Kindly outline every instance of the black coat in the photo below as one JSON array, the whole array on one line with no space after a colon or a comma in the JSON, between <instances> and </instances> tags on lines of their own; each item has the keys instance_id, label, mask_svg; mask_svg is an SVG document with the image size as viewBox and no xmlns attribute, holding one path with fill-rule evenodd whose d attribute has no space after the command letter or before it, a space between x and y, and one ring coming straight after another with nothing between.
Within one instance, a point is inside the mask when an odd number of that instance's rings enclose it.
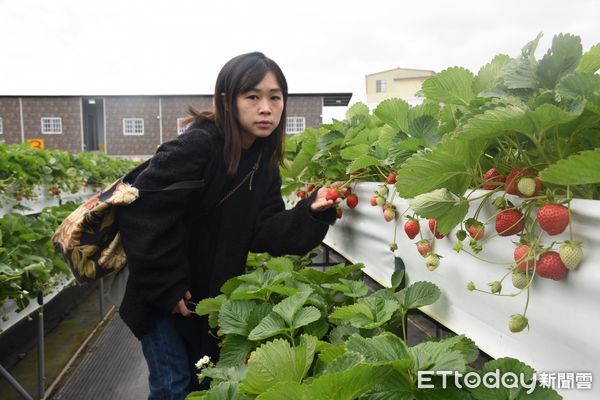
<instances>
[{"instance_id":1,"label":"black coat","mask_svg":"<svg viewBox=\"0 0 600 400\"><path fill-rule=\"evenodd\" d=\"M147 168L135 179L134 186L140 189L159 189L179 181L205 179L206 186L200 190L146 192L130 205L118 209L118 224L130 271L126 292L119 311L124 321L137 337L141 338L162 315L169 314L188 289L195 301L219 294L221 285L227 280L244 272L247 252L267 252L274 256L289 254L304 255L319 244L327 232L329 225L336 219L333 207L322 213L313 213L309 207L315 195L301 201L292 209L286 210L280 191L281 183L278 166L262 161L259 170L219 206L214 206L248 174L258 157L262 142L258 138L250 149L243 151L238 172L234 177L227 177L223 154L223 136L211 122L189 129L177 138L160 146ZM194 340L205 327L198 325L199 316L181 317L180 332Z\"/></svg>"}]
</instances>

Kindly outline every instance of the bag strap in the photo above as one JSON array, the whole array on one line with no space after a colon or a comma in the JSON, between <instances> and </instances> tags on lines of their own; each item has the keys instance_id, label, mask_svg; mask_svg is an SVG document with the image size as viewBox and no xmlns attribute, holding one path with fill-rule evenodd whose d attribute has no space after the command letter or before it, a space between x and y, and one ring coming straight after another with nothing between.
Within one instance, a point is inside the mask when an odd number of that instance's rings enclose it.
<instances>
[{"instance_id":1,"label":"bag strap","mask_svg":"<svg viewBox=\"0 0 600 400\"><path fill-rule=\"evenodd\" d=\"M260 164L261 156L262 158L262 153L259 153L258 159L257 160L250 171L238 184L235 188L234 188L223 198L219 202L215 207L218 207L226 200L237 191L248 178L250 178L249 189L251 192L252 188L252 181L254 174L258 169Z\"/></svg>"}]
</instances>

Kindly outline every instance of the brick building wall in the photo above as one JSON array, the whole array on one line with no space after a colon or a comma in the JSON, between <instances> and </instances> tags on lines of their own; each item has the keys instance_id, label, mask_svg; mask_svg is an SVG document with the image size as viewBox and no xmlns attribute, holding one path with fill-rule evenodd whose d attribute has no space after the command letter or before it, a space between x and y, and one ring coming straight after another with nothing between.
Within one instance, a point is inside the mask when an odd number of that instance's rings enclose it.
<instances>
[{"instance_id":1,"label":"brick building wall","mask_svg":"<svg viewBox=\"0 0 600 400\"><path fill-rule=\"evenodd\" d=\"M82 148L81 105L81 97L22 97L22 103L24 134L25 140L30 139L43 139L45 148L48 149L58 149L73 152L80 152ZM62 133L54 134L42 134L41 119L46 117L61 118L62 129Z\"/></svg>"},{"instance_id":2,"label":"brick building wall","mask_svg":"<svg viewBox=\"0 0 600 400\"><path fill-rule=\"evenodd\" d=\"M300 117L304 116L306 118L304 127L318 129L322 123L322 97L313 96L291 95L288 97L287 110L287 117L293 117L295 116Z\"/></svg>"},{"instance_id":3,"label":"brick building wall","mask_svg":"<svg viewBox=\"0 0 600 400\"><path fill-rule=\"evenodd\" d=\"M165 96L161 97L162 118L163 142L164 142L174 139L178 136L177 123L177 118L184 118L189 115L187 111L190 106L198 110L210 107L212 104L212 96L208 95L204 95L202 96Z\"/></svg>"},{"instance_id":4,"label":"brick building wall","mask_svg":"<svg viewBox=\"0 0 600 400\"><path fill-rule=\"evenodd\" d=\"M107 154L112 155L152 155L160 144L159 96L121 96L119 97L104 97L104 107L106 126L105 124ZM143 135L124 135L123 118L139 118L143 119Z\"/></svg>"},{"instance_id":5,"label":"brick building wall","mask_svg":"<svg viewBox=\"0 0 600 400\"><path fill-rule=\"evenodd\" d=\"M2 134L0 134L0 141L3 141L7 144L21 143L21 127L20 116L19 97L0 97L0 117L2 120Z\"/></svg>"}]
</instances>

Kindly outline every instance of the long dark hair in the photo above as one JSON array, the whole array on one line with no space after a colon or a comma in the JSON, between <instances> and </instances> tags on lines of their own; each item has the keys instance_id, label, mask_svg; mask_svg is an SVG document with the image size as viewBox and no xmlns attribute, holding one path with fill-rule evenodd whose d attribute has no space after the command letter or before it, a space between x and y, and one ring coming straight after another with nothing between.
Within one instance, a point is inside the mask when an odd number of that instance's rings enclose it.
<instances>
[{"instance_id":1,"label":"long dark hair","mask_svg":"<svg viewBox=\"0 0 600 400\"><path fill-rule=\"evenodd\" d=\"M198 111L190 107L189 112L192 116L189 122L196 123L201 123L208 120L213 121L224 135L224 156L227 167L227 173L231 175L236 173L239 165L242 148L242 132L240 127L236 102L237 96L254 88L269 72L273 73L283 93L284 106L280 122L271 135L265 138L258 138L261 144L262 159L274 164L282 163L283 157L286 120L286 109L288 93L287 82L283 73L277 64L260 52L253 52L237 56L227 62L220 71L216 82L212 108Z\"/></svg>"}]
</instances>

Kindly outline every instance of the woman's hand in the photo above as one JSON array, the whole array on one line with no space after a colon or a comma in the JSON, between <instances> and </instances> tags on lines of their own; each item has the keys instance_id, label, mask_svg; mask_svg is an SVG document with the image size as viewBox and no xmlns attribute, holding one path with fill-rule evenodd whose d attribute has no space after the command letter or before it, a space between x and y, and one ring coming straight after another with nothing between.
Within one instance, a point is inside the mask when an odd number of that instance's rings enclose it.
<instances>
[{"instance_id":1,"label":"woman's hand","mask_svg":"<svg viewBox=\"0 0 600 400\"><path fill-rule=\"evenodd\" d=\"M337 198L336 200L327 200L326 197L329 188L319 188L317 192L316 196L314 200L310 206L310 209L314 212L321 212L333 207L336 207L341 202L341 198Z\"/></svg>"},{"instance_id":2,"label":"woman's hand","mask_svg":"<svg viewBox=\"0 0 600 400\"><path fill-rule=\"evenodd\" d=\"M172 310L172 314L180 314L185 317L186 317L192 314L192 312L188 309L186 304L188 300L190 300L192 296L191 295L189 291L186 291L184 298L182 298Z\"/></svg>"}]
</instances>

